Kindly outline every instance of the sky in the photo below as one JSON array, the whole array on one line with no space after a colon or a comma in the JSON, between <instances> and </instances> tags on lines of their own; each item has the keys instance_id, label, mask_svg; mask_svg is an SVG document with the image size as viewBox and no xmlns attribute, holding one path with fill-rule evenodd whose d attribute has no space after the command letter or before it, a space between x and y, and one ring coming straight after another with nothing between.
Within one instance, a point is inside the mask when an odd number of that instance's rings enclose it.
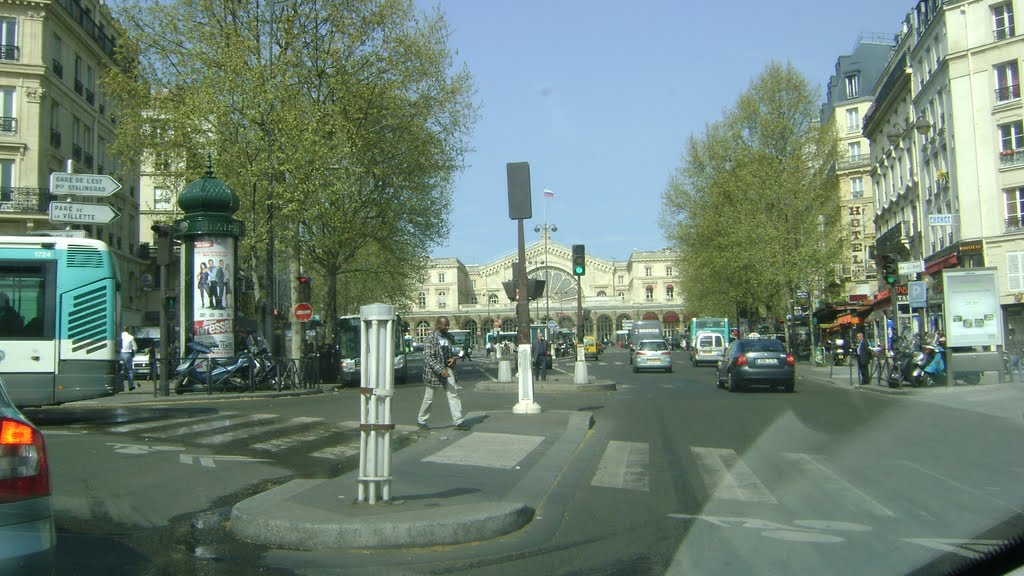
<instances>
[{"instance_id":1,"label":"sky","mask_svg":"<svg viewBox=\"0 0 1024 576\"><path fill-rule=\"evenodd\" d=\"M506 163L526 161L530 164L533 218L525 221L527 244L540 238L535 225L557 226L551 240L566 245L585 243L588 256L625 261L633 250L657 250L668 246L658 222L663 193L671 175L678 169L690 135L701 135L706 125L719 120L771 61L789 62L805 76L825 102L825 89L839 56L852 53L860 37L881 33L892 37L915 2L908 0L861 0L857 2L823 2L812 0L739 1L726 4L685 0L415 0L421 9L440 8L452 31L450 43L458 67L464 64L473 75L480 115L470 140L473 151L466 157L468 167L456 177L449 242L431 251L434 257L457 257L465 264L484 264L517 250L517 226L508 216ZM556 194L545 199L545 188Z\"/></svg>"}]
</instances>

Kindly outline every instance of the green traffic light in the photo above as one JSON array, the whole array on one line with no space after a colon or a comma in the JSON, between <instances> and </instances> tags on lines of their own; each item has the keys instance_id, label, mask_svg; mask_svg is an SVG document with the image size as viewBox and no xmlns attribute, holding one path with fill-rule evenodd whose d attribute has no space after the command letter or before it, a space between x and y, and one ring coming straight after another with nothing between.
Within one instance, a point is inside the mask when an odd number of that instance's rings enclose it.
<instances>
[{"instance_id":1,"label":"green traffic light","mask_svg":"<svg viewBox=\"0 0 1024 576\"><path fill-rule=\"evenodd\" d=\"M585 272L582 266L578 265L574 267L574 274L577 275L581 275Z\"/></svg>"}]
</instances>

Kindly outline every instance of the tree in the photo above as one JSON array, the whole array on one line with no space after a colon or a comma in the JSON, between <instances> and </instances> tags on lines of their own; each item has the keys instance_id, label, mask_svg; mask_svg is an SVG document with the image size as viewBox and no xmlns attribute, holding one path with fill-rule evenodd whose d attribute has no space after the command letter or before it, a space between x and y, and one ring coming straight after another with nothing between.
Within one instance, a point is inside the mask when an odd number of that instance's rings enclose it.
<instances>
[{"instance_id":1,"label":"tree","mask_svg":"<svg viewBox=\"0 0 1024 576\"><path fill-rule=\"evenodd\" d=\"M453 177L462 169L476 115L471 75L464 69L456 71L447 44L450 32L440 12L418 13L412 0L255 0L249 3L214 0L128 1L117 5L117 15L127 29L121 46L122 68L105 77L104 88L119 110L116 151L124 158L139 158L142 152L174 156L168 175L185 182L201 175L206 154L213 154L215 173L238 193L242 205L236 216L246 221L247 234L239 251L251 271L260 271L271 228L293 265L327 278L329 309L336 309L339 275L350 275L349 288L369 277L386 291L349 291L366 301L349 303L349 307L394 296L423 272L430 250L447 239Z\"/></svg>"},{"instance_id":2,"label":"tree","mask_svg":"<svg viewBox=\"0 0 1024 576\"><path fill-rule=\"evenodd\" d=\"M720 121L707 125L703 135L690 137L681 166L676 170L665 190L660 225L678 255L682 293L688 306L705 314L735 316L742 310L756 310L770 318L784 317L797 290L805 290L834 275L841 247L838 181L833 168L838 154L838 138L833 127L818 123L818 103L806 80L790 66L773 63L752 84Z\"/></svg>"}]
</instances>

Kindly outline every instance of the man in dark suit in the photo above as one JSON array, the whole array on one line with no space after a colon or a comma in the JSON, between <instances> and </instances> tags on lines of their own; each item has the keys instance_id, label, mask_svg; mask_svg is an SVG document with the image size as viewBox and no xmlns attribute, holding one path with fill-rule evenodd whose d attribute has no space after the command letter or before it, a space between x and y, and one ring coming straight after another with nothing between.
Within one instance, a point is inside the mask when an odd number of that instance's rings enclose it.
<instances>
[{"instance_id":1,"label":"man in dark suit","mask_svg":"<svg viewBox=\"0 0 1024 576\"><path fill-rule=\"evenodd\" d=\"M551 354L550 346L544 337L544 333L538 333L538 339L533 348L533 354L534 376L535 380L546 380L546 371L548 358Z\"/></svg>"},{"instance_id":2,"label":"man in dark suit","mask_svg":"<svg viewBox=\"0 0 1024 576\"><path fill-rule=\"evenodd\" d=\"M857 360L860 377L860 384L865 385L869 384L870 378L870 365L872 353L870 348L861 331L856 334L855 353Z\"/></svg>"}]
</instances>

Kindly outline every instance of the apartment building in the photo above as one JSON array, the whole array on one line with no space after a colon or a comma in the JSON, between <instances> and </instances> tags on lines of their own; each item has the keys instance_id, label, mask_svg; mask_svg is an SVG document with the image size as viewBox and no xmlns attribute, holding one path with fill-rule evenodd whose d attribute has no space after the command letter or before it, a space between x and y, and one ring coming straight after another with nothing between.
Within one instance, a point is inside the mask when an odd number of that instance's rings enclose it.
<instances>
[{"instance_id":1,"label":"apartment building","mask_svg":"<svg viewBox=\"0 0 1024 576\"><path fill-rule=\"evenodd\" d=\"M108 148L114 137L114 118L99 83L101 74L114 65L114 53L118 38L107 4L93 0L62 0L23 2L0 0L0 234L19 235L37 231L72 228L109 244L118 261L121 278L123 323L143 325L142 291L147 282L148 255L140 248L137 182L121 180L122 188L112 196L99 198L79 196L69 198L76 202L110 204L121 216L107 225L59 225L49 222L49 201L70 199L51 197L49 189L50 173L69 171L87 174L113 174L117 165Z\"/></svg>"}]
</instances>

